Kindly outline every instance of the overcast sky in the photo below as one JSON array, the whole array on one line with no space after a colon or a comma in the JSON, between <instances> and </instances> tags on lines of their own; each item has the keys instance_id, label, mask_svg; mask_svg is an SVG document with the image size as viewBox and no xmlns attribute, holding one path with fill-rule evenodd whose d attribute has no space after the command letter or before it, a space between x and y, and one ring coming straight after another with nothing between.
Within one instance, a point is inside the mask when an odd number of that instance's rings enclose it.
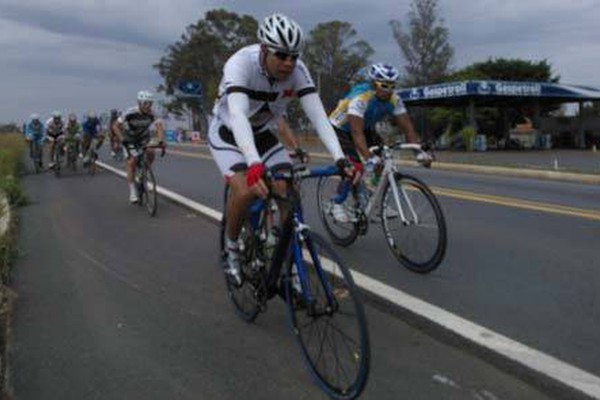
<instances>
[{"instance_id":1,"label":"overcast sky","mask_svg":"<svg viewBox=\"0 0 600 400\"><path fill-rule=\"evenodd\" d=\"M161 80L152 67L164 53L167 46L177 40L188 25L203 17L207 9L222 8L241 14L249 14L259 20L273 11L282 12L295 19L307 32L317 24L335 19L350 22L357 31L358 37L369 42L376 52L373 60L390 62L402 68L403 60L388 23L391 18L406 22L411 0L308 0L300 1L245 0L219 1L183 0L0 0L0 122L21 121L33 112L46 116L55 108L65 113L126 107L134 104L136 91L146 88L154 90ZM450 43L456 51L452 67L458 69L477 61L484 61L491 57L519 58L536 61L547 59L553 67L553 73L561 75L561 82L600 87L600 0L440 0L438 11L450 33Z\"/></svg>"}]
</instances>

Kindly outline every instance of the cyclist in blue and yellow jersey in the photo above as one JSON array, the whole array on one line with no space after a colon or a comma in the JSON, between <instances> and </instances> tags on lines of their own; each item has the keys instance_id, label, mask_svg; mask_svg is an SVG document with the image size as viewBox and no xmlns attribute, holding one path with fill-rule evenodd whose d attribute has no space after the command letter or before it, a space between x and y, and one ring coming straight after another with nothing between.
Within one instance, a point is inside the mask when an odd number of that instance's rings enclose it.
<instances>
[{"instance_id":1,"label":"cyclist in blue and yellow jersey","mask_svg":"<svg viewBox=\"0 0 600 400\"><path fill-rule=\"evenodd\" d=\"M42 146L44 137L45 130L44 126L41 121L39 115L34 113L30 117L29 121L25 125L25 130L24 134L29 144L30 153L30 157L33 157L33 153L34 143L38 145L38 146ZM41 159L39 167L42 168Z\"/></svg>"},{"instance_id":2,"label":"cyclist in blue and yellow jersey","mask_svg":"<svg viewBox=\"0 0 600 400\"><path fill-rule=\"evenodd\" d=\"M406 136L408 142L416 144L419 140L407 111L400 97L395 91L399 73L397 69L387 64L377 63L357 73L356 83L339 103L329 117L343 149L358 170L363 171L361 160L365 162L368 170L377 170L381 163L381 159L369 151L369 147L379 144L383 141L375 129L377 123L388 117L393 117L394 122ZM341 214L345 209L340 205L336 204L331 212L341 220L345 220L345 216Z\"/></svg>"},{"instance_id":3,"label":"cyclist in blue and yellow jersey","mask_svg":"<svg viewBox=\"0 0 600 400\"><path fill-rule=\"evenodd\" d=\"M344 151L355 161L360 162L360 158L367 160L377 157L369 152L369 147L381 142L381 137L375 132L375 125L386 117L393 116L395 123L406 135L409 142L417 143L419 139L415 131L410 118L404 105L398 94L394 92L399 74L395 67L385 64L372 64L368 71L368 81L356 84L338 104L336 108L330 115L330 121L334 127Z\"/></svg>"},{"instance_id":4,"label":"cyclist in blue and yellow jersey","mask_svg":"<svg viewBox=\"0 0 600 400\"><path fill-rule=\"evenodd\" d=\"M83 130L82 148L83 154L83 161L85 166L89 161L89 157L88 153L89 149L92 139L97 138L97 142L95 150L98 150L102 145L104 136L101 132L101 123L95 112L89 112L82 126Z\"/></svg>"}]
</instances>

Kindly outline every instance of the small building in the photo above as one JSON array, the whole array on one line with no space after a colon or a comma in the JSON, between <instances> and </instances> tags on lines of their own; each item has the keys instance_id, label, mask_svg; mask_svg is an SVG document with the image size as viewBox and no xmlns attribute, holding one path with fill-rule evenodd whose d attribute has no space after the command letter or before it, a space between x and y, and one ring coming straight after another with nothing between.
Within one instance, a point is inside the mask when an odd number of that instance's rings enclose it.
<instances>
[{"instance_id":1,"label":"small building","mask_svg":"<svg viewBox=\"0 0 600 400\"><path fill-rule=\"evenodd\" d=\"M552 118L542 116L542 110L553 106L557 107L565 103L578 103L580 111L585 102L600 102L600 89L571 85L542 82L501 81L487 80L473 80L471 81L452 82L398 90L407 107L441 107L460 108L465 111L468 125L473 126L477 131L476 108L485 107L499 108L501 114L503 130L502 134L506 140L512 139L524 144L524 147L540 147L540 143L563 143L567 134L571 136L573 147L586 147L586 133L600 141L600 118L584 118L580 112L578 117L570 119L566 125L564 117ZM528 118L531 124L528 131L523 127L512 126L508 120L506 111L511 108L528 111Z\"/></svg>"}]
</instances>

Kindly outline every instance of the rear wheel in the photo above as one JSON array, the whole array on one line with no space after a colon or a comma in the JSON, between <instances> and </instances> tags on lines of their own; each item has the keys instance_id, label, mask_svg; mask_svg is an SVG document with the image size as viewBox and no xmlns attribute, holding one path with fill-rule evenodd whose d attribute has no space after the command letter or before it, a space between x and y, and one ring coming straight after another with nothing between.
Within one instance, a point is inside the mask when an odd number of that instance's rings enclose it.
<instances>
[{"instance_id":1,"label":"rear wheel","mask_svg":"<svg viewBox=\"0 0 600 400\"><path fill-rule=\"evenodd\" d=\"M414 177L397 173L393 178L397 187L401 209L406 221L402 220L392 185L387 181L380 208L382 214L383 228L389 248L400 263L410 270L420 273L427 273L437 268L440 264L444 257L447 245L447 235L445 221L442 210L434 195L425 183Z\"/></svg>"},{"instance_id":2,"label":"rear wheel","mask_svg":"<svg viewBox=\"0 0 600 400\"><path fill-rule=\"evenodd\" d=\"M356 210L358 206L358 202L357 198L353 193L349 193L346 199L343 203L336 205L335 199L339 194L344 183L341 177L333 175L331 176L325 176L320 178L317 185L317 200L320 217L326 230L334 243L343 246L349 246L355 241L359 233L359 223L356 217ZM333 210L334 206L343 207L349 220L341 220L335 217Z\"/></svg>"},{"instance_id":3,"label":"rear wheel","mask_svg":"<svg viewBox=\"0 0 600 400\"><path fill-rule=\"evenodd\" d=\"M248 322L254 321L260 312L260 303L258 299L258 292L266 288L266 283L263 275L253 270L252 262L255 258L256 242L249 223L244 222L239 238L242 244L241 251L241 267L242 283L238 284L232 281L226 273L225 278L228 293L238 315L244 320ZM226 222L226 211L229 188L227 185L225 189L223 213L220 229L220 260L221 268L224 269L227 262L227 254L225 248Z\"/></svg>"},{"instance_id":4,"label":"rear wheel","mask_svg":"<svg viewBox=\"0 0 600 400\"><path fill-rule=\"evenodd\" d=\"M97 154L91 147L89 150L89 153L90 151L88 170L89 168L89 174L93 176L94 175L96 174L97 164L96 166Z\"/></svg>"},{"instance_id":5,"label":"rear wheel","mask_svg":"<svg viewBox=\"0 0 600 400\"><path fill-rule=\"evenodd\" d=\"M57 142L55 143L54 152L54 163L55 161L54 169L54 173L57 178L58 178L62 175L61 174L62 152L60 148L61 144Z\"/></svg>"},{"instance_id":6,"label":"rear wheel","mask_svg":"<svg viewBox=\"0 0 600 400\"><path fill-rule=\"evenodd\" d=\"M284 282L286 297L292 328L305 360L310 370L320 387L330 396L337 399L352 399L360 395L366 384L370 367L370 348L365 314L350 272L323 238L311 232L306 234L305 239L298 244L302 246L302 266L297 266L298 261L291 256L287 266L287 272ZM300 268L305 276L304 281L297 276Z\"/></svg>"}]
</instances>

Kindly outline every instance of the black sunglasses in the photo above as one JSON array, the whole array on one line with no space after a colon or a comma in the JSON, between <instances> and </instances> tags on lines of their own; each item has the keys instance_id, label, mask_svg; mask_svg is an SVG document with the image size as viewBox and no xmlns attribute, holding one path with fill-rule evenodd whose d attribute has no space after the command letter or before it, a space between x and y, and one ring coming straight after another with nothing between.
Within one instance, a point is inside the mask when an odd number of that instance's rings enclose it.
<instances>
[{"instance_id":1,"label":"black sunglasses","mask_svg":"<svg viewBox=\"0 0 600 400\"><path fill-rule=\"evenodd\" d=\"M276 57L281 61L285 61L289 59L293 60L291 61L295 61L299 58L300 54L298 53L289 53L279 50L272 48L268 48L268 52Z\"/></svg>"}]
</instances>

